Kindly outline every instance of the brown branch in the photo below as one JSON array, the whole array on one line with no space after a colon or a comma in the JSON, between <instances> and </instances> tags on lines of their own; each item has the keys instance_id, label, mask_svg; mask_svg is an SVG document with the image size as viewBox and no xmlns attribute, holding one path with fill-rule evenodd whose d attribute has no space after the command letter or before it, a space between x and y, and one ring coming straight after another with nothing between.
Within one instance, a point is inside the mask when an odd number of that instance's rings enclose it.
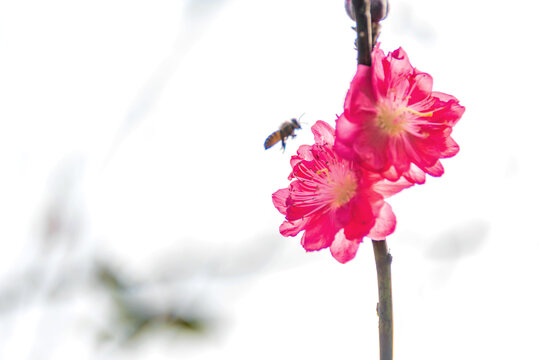
<instances>
[{"instance_id":1,"label":"brown branch","mask_svg":"<svg viewBox=\"0 0 539 360\"><path fill-rule=\"evenodd\" d=\"M371 7L370 0L352 0L356 19L356 25L357 39L356 43L358 52L358 64L361 64L369 66L371 65L371 53L373 45L372 42L372 30L371 13L370 9Z\"/></svg>"},{"instance_id":2,"label":"brown branch","mask_svg":"<svg viewBox=\"0 0 539 360\"><path fill-rule=\"evenodd\" d=\"M392 258L388 251L386 240L380 241L373 240L373 246L377 271L379 301L377 307L377 311L379 318L379 334L380 360L393 360L393 316L392 305L391 272L390 267ZM387 16L387 1L379 1L378 7L373 9L375 11L374 18L375 23L373 24L371 18L371 0L352 0L355 14L357 37L356 44L358 52L358 64L371 66L371 52L373 47L373 43L378 36L379 30L379 26L378 22ZM373 25L375 29L375 33L373 35Z\"/></svg>"},{"instance_id":3,"label":"brown branch","mask_svg":"<svg viewBox=\"0 0 539 360\"><path fill-rule=\"evenodd\" d=\"M377 311L379 319L379 334L380 356L380 360L393 360L393 319L392 300L391 277L391 264L392 258L388 251L386 240L380 241L373 240L373 246L377 271L379 301L377 307Z\"/></svg>"}]
</instances>

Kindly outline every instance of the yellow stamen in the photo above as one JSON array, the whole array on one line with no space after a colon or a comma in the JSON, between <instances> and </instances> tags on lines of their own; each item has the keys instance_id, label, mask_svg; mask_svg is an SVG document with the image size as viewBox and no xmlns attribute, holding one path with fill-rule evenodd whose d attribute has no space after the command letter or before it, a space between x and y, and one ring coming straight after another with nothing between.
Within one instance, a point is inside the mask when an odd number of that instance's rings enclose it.
<instances>
[{"instance_id":1,"label":"yellow stamen","mask_svg":"<svg viewBox=\"0 0 539 360\"><path fill-rule=\"evenodd\" d=\"M316 174L319 175L323 173L325 174L328 179L329 179L329 170L327 168L323 168L323 169L317 171Z\"/></svg>"},{"instance_id":2,"label":"yellow stamen","mask_svg":"<svg viewBox=\"0 0 539 360\"><path fill-rule=\"evenodd\" d=\"M415 115L422 117L432 117L433 115L433 111L425 113L423 113L413 110L409 108L405 108L405 110Z\"/></svg>"},{"instance_id":3,"label":"yellow stamen","mask_svg":"<svg viewBox=\"0 0 539 360\"><path fill-rule=\"evenodd\" d=\"M325 173L328 177L329 175L329 170L327 168L323 168L323 169L317 171L316 173L319 175L323 173Z\"/></svg>"},{"instance_id":4,"label":"yellow stamen","mask_svg":"<svg viewBox=\"0 0 539 360\"><path fill-rule=\"evenodd\" d=\"M402 114L405 109L400 109L396 111L385 107L381 107L378 114L377 118L377 122L380 129L390 135L395 135L401 132L403 128L403 118Z\"/></svg>"},{"instance_id":5,"label":"yellow stamen","mask_svg":"<svg viewBox=\"0 0 539 360\"><path fill-rule=\"evenodd\" d=\"M379 111L377 117L377 123L380 129L387 134L391 136L397 135L406 130L407 122L407 118L405 114L406 112L413 115L420 117L433 117L433 111L429 112L419 112L415 110L411 109L407 107L403 107L396 110L384 106L379 108Z\"/></svg>"},{"instance_id":6,"label":"yellow stamen","mask_svg":"<svg viewBox=\"0 0 539 360\"><path fill-rule=\"evenodd\" d=\"M334 199L331 205L336 208L346 204L350 201L355 194L357 187L357 183L355 178L352 174L348 174L334 189Z\"/></svg>"}]
</instances>

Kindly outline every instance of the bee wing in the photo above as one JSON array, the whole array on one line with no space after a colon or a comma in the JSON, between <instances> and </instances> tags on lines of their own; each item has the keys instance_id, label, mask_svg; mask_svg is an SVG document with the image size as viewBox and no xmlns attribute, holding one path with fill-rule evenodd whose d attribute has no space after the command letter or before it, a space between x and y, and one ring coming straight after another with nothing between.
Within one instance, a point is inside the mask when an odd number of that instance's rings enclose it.
<instances>
[{"instance_id":1,"label":"bee wing","mask_svg":"<svg viewBox=\"0 0 539 360\"><path fill-rule=\"evenodd\" d=\"M281 140L281 136L280 131L276 131L271 134L268 137L265 141L264 144L265 149L267 149L271 147Z\"/></svg>"}]
</instances>

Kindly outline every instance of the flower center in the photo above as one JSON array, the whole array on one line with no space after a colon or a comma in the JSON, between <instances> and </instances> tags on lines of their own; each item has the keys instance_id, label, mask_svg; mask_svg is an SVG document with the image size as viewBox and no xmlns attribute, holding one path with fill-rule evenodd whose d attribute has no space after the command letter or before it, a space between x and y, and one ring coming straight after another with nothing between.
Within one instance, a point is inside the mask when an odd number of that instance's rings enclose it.
<instances>
[{"instance_id":1,"label":"flower center","mask_svg":"<svg viewBox=\"0 0 539 360\"><path fill-rule=\"evenodd\" d=\"M380 129L385 133L392 136L397 135L405 131L409 124L410 117L433 117L433 112L422 113L407 107L402 107L397 109L393 109L387 106L382 105L379 108L378 114L376 118L376 122Z\"/></svg>"},{"instance_id":2,"label":"flower center","mask_svg":"<svg viewBox=\"0 0 539 360\"><path fill-rule=\"evenodd\" d=\"M337 208L342 206L349 202L354 196L356 192L357 186L357 182L355 176L349 172L338 177L338 181L333 182L333 186L332 193L333 200L331 203L332 207Z\"/></svg>"},{"instance_id":3,"label":"flower center","mask_svg":"<svg viewBox=\"0 0 539 360\"><path fill-rule=\"evenodd\" d=\"M351 164L345 160L333 158L326 153L321 155L316 153L314 159L310 161L301 162L296 166L294 175L298 181L291 183L296 185L291 187L291 191L292 206L299 211L303 211L302 217L304 217L319 211L328 211L337 209L349 203L357 194L359 184L356 172L351 168Z\"/></svg>"},{"instance_id":4,"label":"flower center","mask_svg":"<svg viewBox=\"0 0 539 360\"><path fill-rule=\"evenodd\" d=\"M385 133L389 135L394 135L399 134L403 130L405 121L404 110L403 108L396 110L390 108L386 106L380 106L378 114L376 120L377 124L381 130Z\"/></svg>"}]
</instances>

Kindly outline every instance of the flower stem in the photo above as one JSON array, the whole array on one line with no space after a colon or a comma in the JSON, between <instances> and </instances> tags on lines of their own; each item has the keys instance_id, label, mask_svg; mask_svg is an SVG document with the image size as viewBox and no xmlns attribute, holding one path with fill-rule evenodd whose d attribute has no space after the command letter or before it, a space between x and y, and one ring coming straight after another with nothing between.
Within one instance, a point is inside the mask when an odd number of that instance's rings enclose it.
<instances>
[{"instance_id":1,"label":"flower stem","mask_svg":"<svg viewBox=\"0 0 539 360\"><path fill-rule=\"evenodd\" d=\"M372 42L372 27L370 7L370 0L352 0L356 18L356 25L357 39L356 44L358 52L358 64L361 64L369 66L371 65L371 53L373 45Z\"/></svg>"},{"instance_id":2,"label":"flower stem","mask_svg":"<svg viewBox=\"0 0 539 360\"><path fill-rule=\"evenodd\" d=\"M377 270L379 301L377 307L377 311L379 319L379 334L380 360L393 360L393 334L392 305L391 274L390 267L392 258L388 251L386 240L378 241L373 241L373 246ZM371 54L373 46L373 25L371 19L371 5L370 0L352 0L356 19L356 27L357 37L356 44L358 52L358 64L371 66Z\"/></svg>"},{"instance_id":3,"label":"flower stem","mask_svg":"<svg viewBox=\"0 0 539 360\"><path fill-rule=\"evenodd\" d=\"M380 241L373 240L373 246L377 271L378 287L379 301L377 307L377 311L379 319L379 334L380 356L380 360L393 360L393 318L392 301L391 278L391 268L392 256L389 254L386 240Z\"/></svg>"}]
</instances>

